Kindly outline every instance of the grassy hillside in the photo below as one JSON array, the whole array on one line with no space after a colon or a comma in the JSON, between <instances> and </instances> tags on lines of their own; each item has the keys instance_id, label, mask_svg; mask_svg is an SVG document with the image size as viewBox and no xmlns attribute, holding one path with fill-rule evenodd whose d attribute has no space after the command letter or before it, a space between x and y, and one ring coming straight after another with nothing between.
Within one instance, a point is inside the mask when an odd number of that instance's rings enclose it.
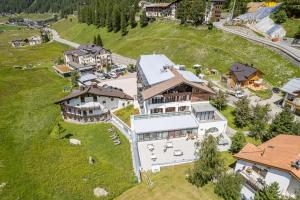
<instances>
[{"instance_id":1,"label":"grassy hillside","mask_svg":"<svg viewBox=\"0 0 300 200\"><path fill-rule=\"evenodd\" d=\"M97 29L94 25L78 24L75 18L71 18L67 20L61 20L52 26L59 32L61 36L70 40L80 43L89 43L93 41L93 35L100 33L104 42L104 46L116 52L132 58L138 58L140 54L163 53L170 57L175 62L179 64L183 64L190 68L197 63L201 65L219 69L222 73L226 73L227 71L234 62L252 63L264 72L266 80L275 85L281 84L291 77L300 76L300 69L294 66L276 53L264 47L260 46L234 35L216 30L210 31L205 29L199 30L192 28L179 26L171 23L161 22L157 22L152 24L147 27L142 29L138 27L129 31L128 35L123 37L118 33L109 33L104 29Z\"/></svg>"},{"instance_id":2,"label":"grassy hillside","mask_svg":"<svg viewBox=\"0 0 300 200\"><path fill-rule=\"evenodd\" d=\"M295 34L298 32L300 25L300 19L294 19L288 18L287 21L282 24L282 25L287 32L286 36L289 37L294 38Z\"/></svg>"},{"instance_id":3,"label":"grassy hillside","mask_svg":"<svg viewBox=\"0 0 300 200\"><path fill-rule=\"evenodd\" d=\"M71 146L67 139L58 139L50 137L50 133L60 116L60 108L53 103L67 94L62 92L65 85L69 85L69 81L55 74L52 69L53 61L57 59L68 47L55 43L45 44L33 47L12 48L9 41L13 39L26 37L37 33L36 31L25 29L12 29L2 25L4 32L0 33L0 131L0 184L6 183L5 187L0 190L0 200L18 199L31 200L35 199L52 200L68 199L72 200L81 199L94 199L93 191L94 187L103 187L109 192L109 196L103 199L111 199L117 196L135 184L132 168L130 148L127 140L121 136L122 144L117 147L113 145L108 133L109 124L99 124L82 126L73 124L63 123L66 132L81 140L82 146ZM29 64L36 66L31 70L16 69L12 66L25 66ZM88 165L88 156L92 156L96 161L94 165Z\"/></svg>"}]
</instances>

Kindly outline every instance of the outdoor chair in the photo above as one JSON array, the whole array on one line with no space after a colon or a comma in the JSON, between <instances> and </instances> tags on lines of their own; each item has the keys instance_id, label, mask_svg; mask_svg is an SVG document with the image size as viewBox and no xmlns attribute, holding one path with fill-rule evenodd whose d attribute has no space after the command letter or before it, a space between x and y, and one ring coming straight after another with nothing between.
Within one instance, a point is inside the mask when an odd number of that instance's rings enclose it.
<instances>
[{"instance_id":1,"label":"outdoor chair","mask_svg":"<svg viewBox=\"0 0 300 200\"><path fill-rule=\"evenodd\" d=\"M118 138L118 135L116 135L111 138L113 140L114 140Z\"/></svg>"},{"instance_id":2,"label":"outdoor chair","mask_svg":"<svg viewBox=\"0 0 300 200\"><path fill-rule=\"evenodd\" d=\"M147 147L149 151L153 151L154 149L154 145L152 144L148 144Z\"/></svg>"},{"instance_id":3,"label":"outdoor chair","mask_svg":"<svg viewBox=\"0 0 300 200\"><path fill-rule=\"evenodd\" d=\"M114 145L120 145L121 143L120 139L119 141L114 142Z\"/></svg>"}]
</instances>

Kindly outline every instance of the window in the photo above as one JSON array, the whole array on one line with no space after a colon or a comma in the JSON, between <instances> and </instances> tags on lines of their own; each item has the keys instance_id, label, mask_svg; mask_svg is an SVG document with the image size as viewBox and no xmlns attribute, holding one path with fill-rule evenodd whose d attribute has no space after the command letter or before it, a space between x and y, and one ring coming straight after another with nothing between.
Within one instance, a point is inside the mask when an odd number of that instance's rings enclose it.
<instances>
[{"instance_id":1,"label":"window","mask_svg":"<svg viewBox=\"0 0 300 200\"><path fill-rule=\"evenodd\" d=\"M111 101L114 101L114 99L115 98L111 97Z\"/></svg>"},{"instance_id":2,"label":"window","mask_svg":"<svg viewBox=\"0 0 300 200\"><path fill-rule=\"evenodd\" d=\"M93 101L96 102L97 102L97 96L93 96Z\"/></svg>"},{"instance_id":3,"label":"window","mask_svg":"<svg viewBox=\"0 0 300 200\"><path fill-rule=\"evenodd\" d=\"M188 111L188 108L190 107L186 106L182 106L177 109L181 112Z\"/></svg>"},{"instance_id":4,"label":"window","mask_svg":"<svg viewBox=\"0 0 300 200\"><path fill-rule=\"evenodd\" d=\"M68 99L67 102L68 105L70 103Z\"/></svg>"},{"instance_id":5,"label":"window","mask_svg":"<svg viewBox=\"0 0 300 200\"><path fill-rule=\"evenodd\" d=\"M174 107L169 107L165 109L165 112L175 112L176 108Z\"/></svg>"},{"instance_id":6,"label":"window","mask_svg":"<svg viewBox=\"0 0 300 200\"><path fill-rule=\"evenodd\" d=\"M106 101L104 100L101 102L104 104L106 104Z\"/></svg>"},{"instance_id":7,"label":"window","mask_svg":"<svg viewBox=\"0 0 300 200\"><path fill-rule=\"evenodd\" d=\"M89 114L93 114L93 110L89 110Z\"/></svg>"},{"instance_id":8,"label":"window","mask_svg":"<svg viewBox=\"0 0 300 200\"><path fill-rule=\"evenodd\" d=\"M82 103L86 102L85 101L85 97L83 96L80 97Z\"/></svg>"}]
</instances>

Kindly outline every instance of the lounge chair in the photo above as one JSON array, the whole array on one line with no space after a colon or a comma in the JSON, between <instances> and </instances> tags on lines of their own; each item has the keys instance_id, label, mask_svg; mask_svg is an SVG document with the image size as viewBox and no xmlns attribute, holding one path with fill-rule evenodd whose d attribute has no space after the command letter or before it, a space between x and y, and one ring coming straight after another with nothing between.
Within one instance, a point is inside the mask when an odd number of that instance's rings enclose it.
<instances>
[{"instance_id":1,"label":"lounge chair","mask_svg":"<svg viewBox=\"0 0 300 200\"><path fill-rule=\"evenodd\" d=\"M111 139L114 140L118 138L118 135L114 135Z\"/></svg>"},{"instance_id":2,"label":"lounge chair","mask_svg":"<svg viewBox=\"0 0 300 200\"><path fill-rule=\"evenodd\" d=\"M121 143L120 139L119 141L114 142L114 145L120 145Z\"/></svg>"},{"instance_id":3,"label":"lounge chair","mask_svg":"<svg viewBox=\"0 0 300 200\"><path fill-rule=\"evenodd\" d=\"M153 151L154 149L154 145L152 144L148 144L147 147L149 151Z\"/></svg>"}]
</instances>

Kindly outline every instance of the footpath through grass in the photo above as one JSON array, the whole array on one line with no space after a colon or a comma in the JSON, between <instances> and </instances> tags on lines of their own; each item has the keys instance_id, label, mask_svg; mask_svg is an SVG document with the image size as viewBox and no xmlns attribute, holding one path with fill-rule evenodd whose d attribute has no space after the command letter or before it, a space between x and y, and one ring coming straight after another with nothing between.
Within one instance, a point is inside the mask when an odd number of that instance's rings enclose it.
<instances>
[{"instance_id":1,"label":"footpath through grass","mask_svg":"<svg viewBox=\"0 0 300 200\"><path fill-rule=\"evenodd\" d=\"M0 183L8 183L0 192L0 200L22 199L26 200L39 199L59 200L96 199L93 195L93 188L98 187L103 187L109 192L109 196L102 199L113 199L135 184L135 178L133 174L130 149L128 141L120 135L122 143L119 147L114 146L107 132L108 124L99 124L82 126L67 123L63 123L64 129L82 142L82 146L71 146L67 139L54 139L49 135L56 122L60 117L60 108L53 103L67 94L63 92L64 86L68 85L69 81L58 76L52 70L53 61L60 56L66 47L56 43L45 44L33 47L17 48L12 48L9 42L12 39L34 34L36 31L24 29L20 30L8 30L0 34L0 131ZM16 69L12 66L18 65L25 66L32 63L35 67L31 70ZM88 165L88 156L92 156L96 161L94 165Z\"/></svg>"},{"instance_id":2,"label":"footpath through grass","mask_svg":"<svg viewBox=\"0 0 300 200\"><path fill-rule=\"evenodd\" d=\"M286 82L289 78L300 76L300 69L293 65L276 53L269 49L234 35L216 30L210 31L206 29L199 30L189 27L180 26L173 23L163 22L155 22L144 28L137 27L130 30L128 35L123 37L118 33L108 33L106 28L97 29L94 25L78 24L76 18L62 19L51 27L56 29L62 37L80 43L92 43L94 35L100 33L105 47L110 49L115 52L129 57L136 58L142 54L162 53L165 54L176 63L186 65L190 70L194 64L199 64L209 67L218 69L222 73L226 73L233 63L237 62L246 63L250 63L257 67L265 74L264 78L270 83L274 85L280 85Z\"/></svg>"}]
</instances>

